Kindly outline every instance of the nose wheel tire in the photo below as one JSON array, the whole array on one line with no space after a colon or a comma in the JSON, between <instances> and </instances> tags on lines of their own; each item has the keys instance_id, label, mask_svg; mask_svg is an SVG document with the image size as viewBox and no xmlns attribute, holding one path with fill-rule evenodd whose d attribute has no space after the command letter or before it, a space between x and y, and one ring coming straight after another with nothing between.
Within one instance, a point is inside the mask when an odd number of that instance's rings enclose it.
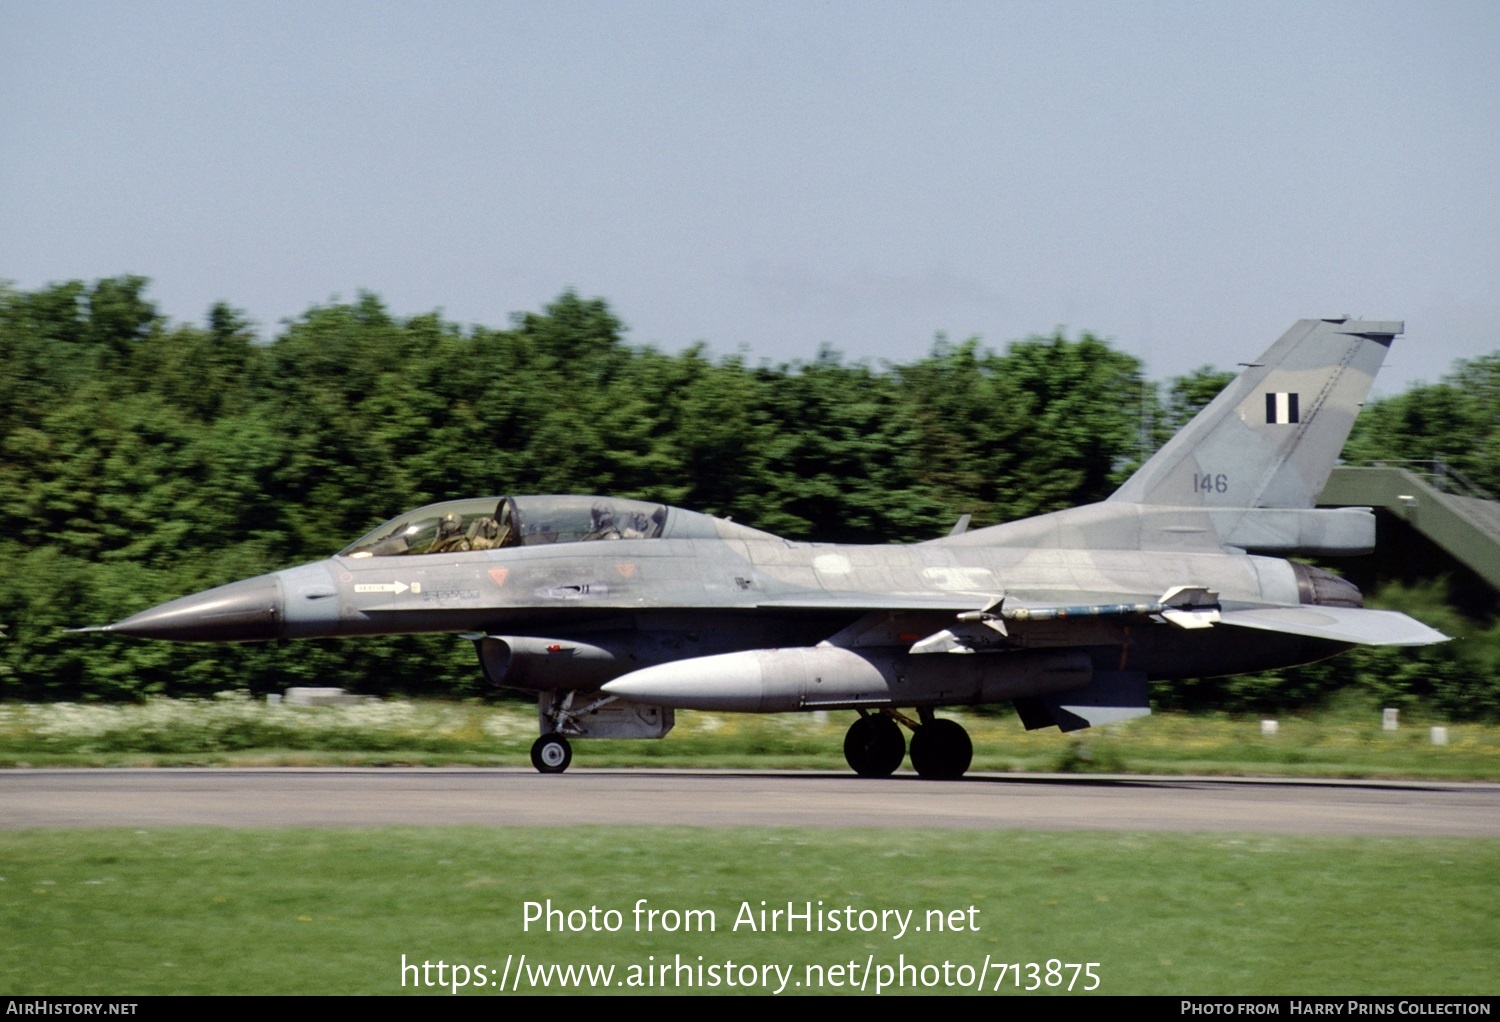
<instances>
[{"instance_id":1,"label":"nose wheel tire","mask_svg":"<svg viewBox=\"0 0 1500 1022\"><path fill-rule=\"evenodd\" d=\"M906 754L906 742L899 725L887 715L872 715L856 719L847 732L844 744L845 759L860 777L888 777L899 767Z\"/></svg>"},{"instance_id":2,"label":"nose wheel tire","mask_svg":"<svg viewBox=\"0 0 1500 1022\"><path fill-rule=\"evenodd\" d=\"M570 745L566 739L556 734L546 734L538 738L531 748L531 761L536 770L544 774L564 772L571 763L572 753Z\"/></svg>"},{"instance_id":3,"label":"nose wheel tire","mask_svg":"<svg viewBox=\"0 0 1500 1022\"><path fill-rule=\"evenodd\" d=\"M916 730L911 741L910 754L913 767L922 778L936 780L956 780L963 776L972 762L972 743L964 728L956 722L948 719L933 719Z\"/></svg>"}]
</instances>

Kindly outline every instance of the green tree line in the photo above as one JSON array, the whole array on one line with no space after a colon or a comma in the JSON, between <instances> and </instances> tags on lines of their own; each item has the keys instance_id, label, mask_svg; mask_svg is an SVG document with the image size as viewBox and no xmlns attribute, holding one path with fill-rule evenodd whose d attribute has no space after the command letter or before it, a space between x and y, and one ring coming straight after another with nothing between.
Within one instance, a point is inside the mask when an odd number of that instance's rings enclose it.
<instances>
[{"instance_id":1,"label":"green tree line","mask_svg":"<svg viewBox=\"0 0 1500 1022\"><path fill-rule=\"evenodd\" d=\"M7 584L0 589L0 697L119 698L317 683L362 690L474 694L481 688L471 648L448 637L298 644L295 651L268 646L197 646L65 635L64 628L116 620L169 598L332 553L384 519L432 500L501 493L585 492L654 499L724 516L792 538L846 542L906 542L942 534L965 512L980 526L1101 499L1229 377L1207 368L1159 386L1146 382L1139 360L1088 334L1030 337L996 352L976 341L936 341L922 357L897 365L847 361L831 348L785 365L712 356L700 345L672 355L623 341L624 326L605 302L566 291L544 310L516 315L506 328L455 325L436 314L394 317L375 294L313 308L265 340L229 304L214 305L202 326L168 322L147 296L148 280L130 276L0 293L0 560ZM1373 405L1349 447L1363 457L1422 457L1436 436L1468 475L1500 487L1493 412L1500 397L1500 357L1460 365L1455 378ZM1301 685L1272 678L1256 690L1271 701ZM1226 698L1210 686L1202 701Z\"/></svg>"}]
</instances>

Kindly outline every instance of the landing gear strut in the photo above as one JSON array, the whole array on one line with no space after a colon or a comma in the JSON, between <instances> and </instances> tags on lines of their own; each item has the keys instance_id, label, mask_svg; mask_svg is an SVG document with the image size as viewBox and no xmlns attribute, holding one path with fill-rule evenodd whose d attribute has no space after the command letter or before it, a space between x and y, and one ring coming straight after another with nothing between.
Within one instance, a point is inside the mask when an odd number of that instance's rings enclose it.
<instances>
[{"instance_id":1,"label":"landing gear strut","mask_svg":"<svg viewBox=\"0 0 1500 1022\"><path fill-rule=\"evenodd\" d=\"M866 716L862 714L849 728L844 743L844 753L849 764L860 777L888 777L899 767L906 753L906 742L899 726L891 717L883 715Z\"/></svg>"},{"instance_id":2,"label":"landing gear strut","mask_svg":"<svg viewBox=\"0 0 1500 1022\"><path fill-rule=\"evenodd\" d=\"M571 763L572 751L565 735L582 737L588 732L578 723L580 718L616 700L616 696L602 696L582 706L574 706L576 689L563 692L544 692L539 694L541 726L544 732L533 744L530 755L533 766L541 773L563 773Z\"/></svg>"},{"instance_id":3,"label":"landing gear strut","mask_svg":"<svg viewBox=\"0 0 1500 1022\"><path fill-rule=\"evenodd\" d=\"M563 737L555 733L541 735L534 743L530 753L533 766L541 773L563 773L571 763L572 753L570 743Z\"/></svg>"}]
</instances>

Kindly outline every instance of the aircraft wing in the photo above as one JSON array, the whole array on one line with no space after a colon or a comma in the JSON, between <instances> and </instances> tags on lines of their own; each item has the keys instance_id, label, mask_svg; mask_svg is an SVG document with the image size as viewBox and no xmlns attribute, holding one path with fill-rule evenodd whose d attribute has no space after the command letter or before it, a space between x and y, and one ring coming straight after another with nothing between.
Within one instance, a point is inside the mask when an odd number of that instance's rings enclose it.
<instances>
[{"instance_id":1,"label":"aircraft wing","mask_svg":"<svg viewBox=\"0 0 1500 1022\"><path fill-rule=\"evenodd\" d=\"M800 610L928 611L945 611L962 612L972 610L984 603L988 597L974 593L912 594L841 592L821 594L813 593L791 597L758 601L756 606L761 609Z\"/></svg>"},{"instance_id":2,"label":"aircraft wing","mask_svg":"<svg viewBox=\"0 0 1500 1022\"><path fill-rule=\"evenodd\" d=\"M827 640L833 645L858 645L891 641L922 617L937 612L956 612L958 620L911 644L912 653L997 651L1006 647L1007 622L1092 617L1151 617L1182 628L1199 629L1222 625L1271 631L1354 645L1416 646L1446 641L1449 637L1397 611L1314 605L1241 606L1228 610L1218 605L1217 596L1202 587L1175 587L1150 602L1121 602L1122 595L1070 593L1066 601L1055 601L1056 594L1010 594L987 601L972 594L919 594L827 593L761 602L762 607L810 610L863 610L873 615ZM892 612L901 612L897 621L887 620ZM912 643L909 631L900 640Z\"/></svg>"},{"instance_id":3,"label":"aircraft wing","mask_svg":"<svg viewBox=\"0 0 1500 1022\"><path fill-rule=\"evenodd\" d=\"M1414 646L1446 641L1449 637L1400 612L1343 607L1299 605L1266 607L1220 611L1219 620L1222 624L1305 636L1350 644Z\"/></svg>"},{"instance_id":4,"label":"aircraft wing","mask_svg":"<svg viewBox=\"0 0 1500 1022\"><path fill-rule=\"evenodd\" d=\"M1005 607L1017 610L1023 607L1050 617L1047 612L1075 608L1093 610L1100 606L1116 607L1126 604L1143 611L1148 608L1136 606L1140 601L1153 599L1147 596L1117 592L1093 592L1070 589L1046 590L1011 590L984 593L976 590L938 593L874 593L850 591L814 592L758 601L756 606L763 609L903 611L921 612L950 610L956 612L979 611L988 604L998 605L1003 595Z\"/></svg>"},{"instance_id":5,"label":"aircraft wing","mask_svg":"<svg viewBox=\"0 0 1500 1022\"><path fill-rule=\"evenodd\" d=\"M1137 594L1033 591L992 594L971 592L886 594L854 592L813 593L759 602L758 607L813 611L830 609L865 612L861 618L824 641L826 645L848 647L879 645L907 645L912 653L958 653L997 652L1011 647L1007 622L1110 617L1153 617L1182 628L1207 628L1218 621L1217 595L1200 586L1175 586L1154 599Z\"/></svg>"}]
</instances>

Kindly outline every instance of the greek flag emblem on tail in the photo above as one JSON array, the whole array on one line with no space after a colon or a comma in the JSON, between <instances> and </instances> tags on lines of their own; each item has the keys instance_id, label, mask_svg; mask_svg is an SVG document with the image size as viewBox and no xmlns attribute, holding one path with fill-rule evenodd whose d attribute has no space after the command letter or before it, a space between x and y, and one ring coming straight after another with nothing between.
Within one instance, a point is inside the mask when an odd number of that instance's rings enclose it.
<instances>
[{"instance_id":1,"label":"greek flag emblem on tail","mask_svg":"<svg viewBox=\"0 0 1500 1022\"><path fill-rule=\"evenodd\" d=\"M1300 421L1299 416L1298 394L1285 392L1266 393L1266 423L1271 424L1295 424Z\"/></svg>"}]
</instances>

